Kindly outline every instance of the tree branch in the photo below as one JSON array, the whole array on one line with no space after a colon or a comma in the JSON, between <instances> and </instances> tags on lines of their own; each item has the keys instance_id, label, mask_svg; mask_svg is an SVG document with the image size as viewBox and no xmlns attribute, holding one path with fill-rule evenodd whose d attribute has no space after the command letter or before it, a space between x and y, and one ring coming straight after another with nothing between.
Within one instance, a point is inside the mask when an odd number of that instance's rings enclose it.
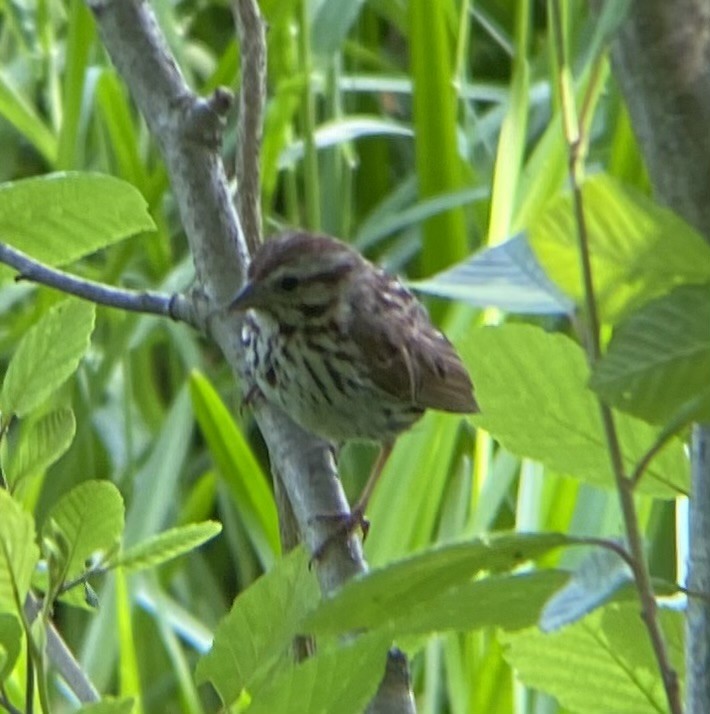
<instances>
[{"instance_id":1,"label":"tree branch","mask_svg":"<svg viewBox=\"0 0 710 714\"><path fill-rule=\"evenodd\" d=\"M237 375L244 375L240 320L223 310L244 280L249 251L238 215L233 206L219 152L223 119L229 104L227 91L219 90L208 100L197 98L186 84L169 51L148 3L138 0L86 0L96 18L103 43L162 150L195 264L197 285L207 304L199 324L208 324L210 334ZM253 404L254 415L268 446L273 471L282 481L298 524L299 533L313 553L332 535L334 524L318 515L349 512L349 505L339 482L328 444L297 427L284 413L264 402ZM354 575L367 570L358 536L339 533L315 564L321 590L329 594ZM413 712L409 706L390 711ZM403 700L411 697L405 688ZM250 80L244 80L244 87L251 86Z\"/></svg>"},{"instance_id":2,"label":"tree branch","mask_svg":"<svg viewBox=\"0 0 710 714\"><path fill-rule=\"evenodd\" d=\"M265 25L256 0L233 0L233 8L241 49L241 90L239 94L239 110L238 143L236 161L238 212L243 223L247 244L252 254L261 242L262 238L260 152L262 139L264 107L266 98L266 48Z\"/></svg>"},{"instance_id":3,"label":"tree branch","mask_svg":"<svg viewBox=\"0 0 710 714\"><path fill-rule=\"evenodd\" d=\"M27 280L48 286L95 303L130 311L165 316L198 327L192 301L179 294L172 295L151 291L140 291L121 289L77 277L63 271L49 267L31 258L22 252L4 243L0 243L0 262L18 270L17 280Z\"/></svg>"}]
</instances>

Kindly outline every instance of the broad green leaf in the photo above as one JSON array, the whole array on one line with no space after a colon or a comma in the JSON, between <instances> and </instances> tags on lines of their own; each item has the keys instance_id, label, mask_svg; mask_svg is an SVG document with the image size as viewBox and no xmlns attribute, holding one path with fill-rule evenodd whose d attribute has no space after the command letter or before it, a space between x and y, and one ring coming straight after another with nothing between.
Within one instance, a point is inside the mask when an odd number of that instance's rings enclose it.
<instances>
[{"instance_id":1,"label":"broad green leaf","mask_svg":"<svg viewBox=\"0 0 710 714\"><path fill-rule=\"evenodd\" d=\"M56 569L61 575L62 581L74 578L85 571L87 562L95 555L107 556L114 552L120 541L124 524L124 505L120 492L111 482L91 480L79 484L61 498L49 512L42 530L42 538L45 548L49 548Z\"/></svg>"},{"instance_id":2,"label":"broad green leaf","mask_svg":"<svg viewBox=\"0 0 710 714\"><path fill-rule=\"evenodd\" d=\"M136 571L156 566L195 549L221 532L222 528L221 524L213 521L203 522L177 527L155 535L123 552L117 557L111 560L109 567L121 567L130 571Z\"/></svg>"},{"instance_id":3,"label":"broad green leaf","mask_svg":"<svg viewBox=\"0 0 710 714\"><path fill-rule=\"evenodd\" d=\"M46 400L56 389L64 383L75 370L89 346L95 318L95 306L90 303L71 298L54 306L24 335L10 362L0 394L0 410L4 416L12 414L22 417Z\"/></svg>"},{"instance_id":4,"label":"broad green leaf","mask_svg":"<svg viewBox=\"0 0 710 714\"><path fill-rule=\"evenodd\" d=\"M607 488L615 486L596 396L586 387L590 373L582 349L564 335L546 333L538 327L508 324L500 327L475 329L464 347L482 413L473 417L474 421L489 432L512 453L538 460L554 471L568 474ZM674 438L653 459L639 485L639 491L662 498L672 498L689 491L689 467L681 443ZM615 420L626 471L630 474L655 440L658 431L646 423L624 414L617 414Z\"/></svg>"},{"instance_id":5,"label":"broad green leaf","mask_svg":"<svg viewBox=\"0 0 710 714\"><path fill-rule=\"evenodd\" d=\"M667 710L664 688L640 612L639 603L615 603L593 613L580 622L554 633L546 634L534 629L501 635L505 657L525 684L551 694L568 710L582 714L658 714ZM683 664L683 613L661 610L660 614L673 665L680 674Z\"/></svg>"},{"instance_id":6,"label":"broad green leaf","mask_svg":"<svg viewBox=\"0 0 710 714\"><path fill-rule=\"evenodd\" d=\"M260 578L237 597L230 612L218 625L212 649L198 663L196 673L198 684L210 680L227 706L235 701L243 688L252 689L270 673L275 665L290 649L292 641L305 614L318 597L318 588L314 577L308 567L307 557L302 549L297 549L282 560L268 573Z\"/></svg>"},{"instance_id":7,"label":"broad green leaf","mask_svg":"<svg viewBox=\"0 0 710 714\"><path fill-rule=\"evenodd\" d=\"M12 612L23 605L30 585L31 577L39 557L39 550L35 543L35 533L33 517L25 512L6 490L0 489L0 611Z\"/></svg>"},{"instance_id":8,"label":"broad green leaf","mask_svg":"<svg viewBox=\"0 0 710 714\"><path fill-rule=\"evenodd\" d=\"M16 615L4 612L0 614L0 683L4 682L13 669L21 650L23 629L19 619Z\"/></svg>"},{"instance_id":9,"label":"broad green leaf","mask_svg":"<svg viewBox=\"0 0 710 714\"><path fill-rule=\"evenodd\" d=\"M68 172L46 175L0 185L0 235L3 241L42 262L57 266L64 265L137 233L154 230L155 226L148 212L145 200L133 186L115 177L101 174Z\"/></svg>"},{"instance_id":10,"label":"broad green leaf","mask_svg":"<svg viewBox=\"0 0 710 714\"><path fill-rule=\"evenodd\" d=\"M318 608L304 623L305 632L334 633L372 627L396 620L400 614L408 622L408 612L442 596L454 586L468 583L477 574L484 570L498 572L512 569L569 541L563 535L553 534L508 534L485 540L475 540L438 547L388 565L349 582L334 596L322 602Z\"/></svg>"},{"instance_id":11,"label":"broad green leaf","mask_svg":"<svg viewBox=\"0 0 710 714\"><path fill-rule=\"evenodd\" d=\"M648 198L604 175L597 175L585 181L582 187L585 213L597 302L603 319L614 322L629 311L680 283L707 283L710 279L710 246L689 226L667 209L660 207ZM531 245L549 276L578 303L583 302L583 284L580 274L576 224L570 194L551 201L547 209L530 229Z\"/></svg>"},{"instance_id":12,"label":"broad green leaf","mask_svg":"<svg viewBox=\"0 0 710 714\"><path fill-rule=\"evenodd\" d=\"M99 702L85 705L78 710L79 714L131 714L134 710L134 700L128 698L116 699L109 697Z\"/></svg>"},{"instance_id":13,"label":"broad green leaf","mask_svg":"<svg viewBox=\"0 0 710 714\"><path fill-rule=\"evenodd\" d=\"M63 408L48 413L35 422L30 424L28 429L21 429L19 442L7 462L3 458L3 469L8 482L11 487L16 485L29 476L43 472L66 452L72 442L76 429L75 419L72 410L68 408Z\"/></svg>"},{"instance_id":14,"label":"broad green leaf","mask_svg":"<svg viewBox=\"0 0 710 714\"><path fill-rule=\"evenodd\" d=\"M337 712L341 714L358 714L365 711L367 703L371 700L384 674L386 657L391 642L386 633L375 633L362 636L342 646L325 650L297 665L292 665L275 673L254 694L252 702L247 711L251 714L272 714L276 712L297 712L301 714L322 714L326 712Z\"/></svg>"},{"instance_id":15,"label":"broad green leaf","mask_svg":"<svg viewBox=\"0 0 710 714\"><path fill-rule=\"evenodd\" d=\"M666 421L681 405L694 397L710 384L710 285L697 286L688 285L677 288L670 293L643 306L616 327L606 353L596 366L589 385L611 404L653 422ZM698 417L710 420L710 407L706 404L706 411Z\"/></svg>"},{"instance_id":16,"label":"broad green leaf","mask_svg":"<svg viewBox=\"0 0 710 714\"><path fill-rule=\"evenodd\" d=\"M233 501L265 568L273 563L274 555L280 552L280 542L278 532L278 520L273 494L264 474L247 443L221 399L207 379L197 371L193 371L190 378L190 392L195 415L220 473L233 495Z\"/></svg>"}]
</instances>

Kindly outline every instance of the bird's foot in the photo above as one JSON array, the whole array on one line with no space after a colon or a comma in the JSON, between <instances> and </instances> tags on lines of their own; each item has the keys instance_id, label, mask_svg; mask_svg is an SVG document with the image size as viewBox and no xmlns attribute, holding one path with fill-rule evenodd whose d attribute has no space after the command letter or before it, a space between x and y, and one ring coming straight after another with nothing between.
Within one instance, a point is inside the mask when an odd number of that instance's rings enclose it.
<instances>
[{"instance_id":1,"label":"bird's foot","mask_svg":"<svg viewBox=\"0 0 710 714\"><path fill-rule=\"evenodd\" d=\"M364 542L369 532L370 526L370 521L364 516L364 507L360 504L356 504L349 513L320 514L315 516L314 520L333 524L333 529L321 544L316 548L311 557L311 564L320 560L328 549L330 547L341 539L346 538L353 534L358 528L361 530Z\"/></svg>"}]
</instances>

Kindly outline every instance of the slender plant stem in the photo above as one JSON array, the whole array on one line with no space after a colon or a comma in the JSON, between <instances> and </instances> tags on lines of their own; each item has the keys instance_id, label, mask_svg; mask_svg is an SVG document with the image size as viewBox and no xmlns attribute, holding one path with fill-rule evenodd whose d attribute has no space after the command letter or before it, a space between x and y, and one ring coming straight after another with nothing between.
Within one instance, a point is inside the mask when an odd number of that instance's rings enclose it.
<instances>
[{"instance_id":1,"label":"slender plant stem","mask_svg":"<svg viewBox=\"0 0 710 714\"><path fill-rule=\"evenodd\" d=\"M634 499L634 480L626 476L620 443L611 409L599 399L599 408L624 522L634 580L641 605L643 617L663 681L671 714L682 714L682 709L677 675L670 662L667 648L658 618L658 610L652 586ZM559 64L560 92L563 120L569 155L568 171L571 183L585 298L586 318L585 340L590 364L594 365L601 355L599 322L591 264L589 241L580 178L583 163L585 142L581 136L574 106L574 97L569 67L566 61L559 0L553 0L551 17ZM588 120L589 108L585 105Z\"/></svg>"}]
</instances>

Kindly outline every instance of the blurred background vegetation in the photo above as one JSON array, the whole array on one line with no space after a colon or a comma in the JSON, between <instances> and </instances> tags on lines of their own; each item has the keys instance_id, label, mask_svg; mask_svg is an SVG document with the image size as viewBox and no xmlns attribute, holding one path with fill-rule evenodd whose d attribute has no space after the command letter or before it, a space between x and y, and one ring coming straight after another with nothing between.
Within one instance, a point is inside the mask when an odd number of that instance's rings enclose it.
<instances>
[{"instance_id":1,"label":"blurred background vegetation","mask_svg":"<svg viewBox=\"0 0 710 714\"><path fill-rule=\"evenodd\" d=\"M262 0L261 7L268 24L268 94L262 162L265 233L298 225L340 236L394 273L421 278L534 224L546 204L566 186L567 167L546 2L530 0ZM149 576L113 577L100 587L98 613L59 609L58 623L99 689L141 694L145 712L214 711L215 697L193 685L191 670L219 618L277 554L258 552L237 503L240 490L268 474L263 445L247 411L240 411L240 390L217 352L182 324L100 308L91 349L78 374L54 400L73 404L78 429L71 449L52 469L29 482L21 497L40 522L59 495L87 478L111 478L127 500L127 543L175 524L217 516L225 526L221 538ZM11 181L55 171L85 170L114 174L139 188L159 230L134 237L70 267L77 273L115 285L176 291L191 284L192 265L160 155L102 47L92 18L82 0L18 0L0 4L0 181ZM367 556L376 565L434 543L497 529L553 530L594 535L620 531L616 496L517 458L451 416L430 415L400 442L372 504ZM490 631L434 637L413 661L414 685L421 712L556 712L557 704L518 685ZM564 37L580 94L596 82L589 164L647 191L647 180L621 97L605 63L592 65L604 31L582 1L564 3ZM225 0L151 1L183 73L199 94L223 85L239 91L239 54L230 8ZM6 364L23 332L60 296L49 289L5 280L0 290L0 359ZM673 506L640 499L642 521L652 547L654 571L675 579ZM196 423L207 382L223 397L246 440L218 454L206 420ZM500 321L501 315L437 301L428 306L456 342L474 324ZM342 456L342 475L351 496L356 493L373 454L367 446L352 446ZM234 166L235 119L231 117L223 149L227 166Z\"/></svg>"}]
</instances>

